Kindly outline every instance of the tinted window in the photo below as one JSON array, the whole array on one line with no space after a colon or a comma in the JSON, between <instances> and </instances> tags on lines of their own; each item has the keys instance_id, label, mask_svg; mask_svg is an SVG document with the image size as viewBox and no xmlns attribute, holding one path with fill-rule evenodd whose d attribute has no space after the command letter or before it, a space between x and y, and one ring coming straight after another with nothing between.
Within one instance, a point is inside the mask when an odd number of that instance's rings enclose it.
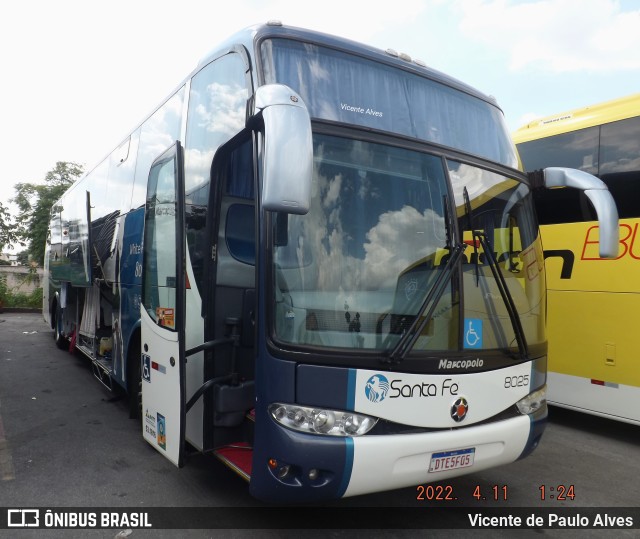
<instances>
[{"instance_id":1,"label":"tinted window","mask_svg":"<svg viewBox=\"0 0 640 539\"><path fill-rule=\"evenodd\" d=\"M300 94L313 117L359 125L400 134L448 146L517 168L516 155L500 109L489 102L430 79L378 62L311 44L284 40L269 40L264 43L262 50L267 82L279 82L289 86Z\"/></svg>"},{"instance_id":2,"label":"tinted window","mask_svg":"<svg viewBox=\"0 0 640 539\"><path fill-rule=\"evenodd\" d=\"M525 170L530 171L551 167L568 167L578 169L593 174L598 174L599 136L599 127L594 127L527 142L518 145L518 150ZM534 192L534 197L539 224L550 224L589 221L595 219L595 212L588 198L580 191L573 189L541 189Z\"/></svg>"},{"instance_id":3,"label":"tinted window","mask_svg":"<svg viewBox=\"0 0 640 539\"><path fill-rule=\"evenodd\" d=\"M640 117L629 119L601 126L601 158L600 173L601 175L613 173L636 171L640 170Z\"/></svg>"},{"instance_id":4,"label":"tinted window","mask_svg":"<svg viewBox=\"0 0 640 539\"><path fill-rule=\"evenodd\" d=\"M585 171L596 175L598 171L598 161L599 127L595 127L544 138L523 143L518 145L518 150L525 170L531 171L548 167L569 167Z\"/></svg>"},{"instance_id":5,"label":"tinted window","mask_svg":"<svg viewBox=\"0 0 640 539\"><path fill-rule=\"evenodd\" d=\"M637 185L640 180L640 116L604 125L527 142L517 145L525 169L531 171L552 166L560 166L580 169L600 177L607 185L616 203L620 218L640 217L640 190ZM548 224L590 221L596 219L595 211L588 199L582 192L571 189L554 189L535 192L536 207L540 224Z\"/></svg>"},{"instance_id":6,"label":"tinted window","mask_svg":"<svg viewBox=\"0 0 640 539\"><path fill-rule=\"evenodd\" d=\"M254 209L253 205L239 204L232 204L228 210L225 230L227 246L230 253L235 259L247 264L255 265L255 222Z\"/></svg>"},{"instance_id":7,"label":"tinted window","mask_svg":"<svg viewBox=\"0 0 640 539\"><path fill-rule=\"evenodd\" d=\"M595 211L591 203L583 192L576 189L565 188L566 189L542 189L534 191L534 199L539 225L566 223L591 221L596 219Z\"/></svg>"},{"instance_id":8,"label":"tinted window","mask_svg":"<svg viewBox=\"0 0 640 539\"><path fill-rule=\"evenodd\" d=\"M640 217L640 153L640 117L629 119L601 126L601 155L600 176L607 185L616 202L620 218Z\"/></svg>"}]
</instances>

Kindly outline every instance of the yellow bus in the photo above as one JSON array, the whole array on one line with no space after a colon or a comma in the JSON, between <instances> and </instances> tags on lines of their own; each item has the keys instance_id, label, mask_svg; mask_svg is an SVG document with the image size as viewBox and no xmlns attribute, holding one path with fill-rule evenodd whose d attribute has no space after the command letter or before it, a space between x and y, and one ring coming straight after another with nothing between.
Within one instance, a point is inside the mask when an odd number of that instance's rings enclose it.
<instances>
[{"instance_id":1,"label":"yellow bus","mask_svg":"<svg viewBox=\"0 0 640 539\"><path fill-rule=\"evenodd\" d=\"M573 167L594 174L606 183L617 204L620 220L620 243L617 259L601 259L595 248L599 232L592 207L584 196L573 190L539 190L535 199L545 253L548 290L548 402L552 404L626 422L640 425L640 311L640 238L638 232L640 221L640 93L536 120L520 128L513 136L524 168L531 171L551 166Z\"/></svg>"}]
</instances>

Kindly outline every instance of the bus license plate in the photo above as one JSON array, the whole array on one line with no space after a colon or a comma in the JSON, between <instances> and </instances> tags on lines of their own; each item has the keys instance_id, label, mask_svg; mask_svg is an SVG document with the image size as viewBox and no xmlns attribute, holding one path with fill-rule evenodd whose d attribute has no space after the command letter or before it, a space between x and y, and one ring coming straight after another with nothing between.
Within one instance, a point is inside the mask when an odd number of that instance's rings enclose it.
<instances>
[{"instance_id":1,"label":"bus license plate","mask_svg":"<svg viewBox=\"0 0 640 539\"><path fill-rule=\"evenodd\" d=\"M429 468L429 472L436 472L445 471L472 466L474 462L475 448L468 448L452 451L440 452L432 454Z\"/></svg>"}]
</instances>

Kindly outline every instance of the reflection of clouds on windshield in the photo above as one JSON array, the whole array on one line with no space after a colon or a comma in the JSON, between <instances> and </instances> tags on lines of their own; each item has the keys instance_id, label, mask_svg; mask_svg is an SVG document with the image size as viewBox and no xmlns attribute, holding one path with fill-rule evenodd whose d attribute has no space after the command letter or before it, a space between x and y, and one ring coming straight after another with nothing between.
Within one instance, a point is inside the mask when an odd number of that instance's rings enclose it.
<instances>
[{"instance_id":1,"label":"reflection of clouds on windshield","mask_svg":"<svg viewBox=\"0 0 640 539\"><path fill-rule=\"evenodd\" d=\"M382 213L374 226L362 231L354 238L354 233L360 227L351 225L352 233L345 229L346 216L353 218L353 210L343 203L347 180L340 173L331 178L316 173L311 212L304 217L291 219L290 232L293 238L304 237L313 260L317 289L341 291L373 290L382 288L395 289L398 276L415 262L434 252L441 242L437 241L432 232L444 230L443 218L429 208L422 213L413 207L406 205L399 210L393 210ZM365 193L362 187L357 192L358 197L364 197ZM362 223L363 216L357 214L356 219Z\"/></svg>"},{"instance_id":2,"label":"reflection of clouds on windshield","mask_svg":"<svg viewBox=\"0 0 640 539\"><path fill-rule=\"evenodd\" d=\"M377 225L366 234L367 242L364 246L366 253L365 262L367 282L376 283L375 288L383 285L395 287L397 276L417 261L435 252L438 247L442 247L431 232L435 230L442 230L444 226L444 219L429 208L422 213L410 206L405 206L399 211L390 211L381 215Z\"/></svg>"},{"instance_id":3,"label":"reflection of clouds on windshield","mask_svg":"<svg viewBox=\"0 0 640 539\"><path fill-rule=\"evenodd\" d=\"M309 214L311 221L303 220L306 236L311 242L311 249L318 272L318 288L338 290L344 285L350 290L356 283L352 282L355 276L353 272L358 261L344 253L344 233L342 229L341 213L342 207L339 202L342 183L342 175L338 174L331 178L320 175L317 170L313 177L319 179L313 189L312 208Z\"/></svg>"},{"instance_id":4,"label":"reflection of clouds on windshield","mask_svg":"<svg viewBox=\"0 0 640 539\"><path fill-rule=\"evenodd\" d=\"M334 177L334 179L328 182L328 187L325 194L324 194L322 202L324 207L327 208L334 206L338 200L341 190L342 180L342 176L343 175L339 174Z\"/></svg>"},{"instance_id":5,"label":"reflection of clouds on windshield","mask_svg":"<svg viewBox=\"0 0 640 539\"><path fill-rule=\"evenodd\" d=\"M367 195L373 198L379 198L380 194L372 188L371 181L366 178L366 173L363 172L359 174L361 178L361 184L357 194L363 201Z\"/></svg>"}]
</instances>

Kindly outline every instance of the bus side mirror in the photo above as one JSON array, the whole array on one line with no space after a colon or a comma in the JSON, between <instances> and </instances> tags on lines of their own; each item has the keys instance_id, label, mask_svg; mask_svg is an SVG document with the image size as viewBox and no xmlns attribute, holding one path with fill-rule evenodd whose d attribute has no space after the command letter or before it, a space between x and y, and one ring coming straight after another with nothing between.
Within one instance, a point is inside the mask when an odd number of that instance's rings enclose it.
<instances>
[{"instance_id":1,"label":"bus side mirror","mask_svg":"<svg viewBox=\"0 0 640 539\"><path fill-rule=\"evenodd\" d=\"M259 87L256 91L251 104L249 123L255 118L261 116L264 126L264 140L262 198L262 206L265 210L293 214L306 214L310 207L312 173L313 169L313 150L310 118L306 106L298 94L285 85L271 84Z\"/></svg>"},{"instance_id":2,"label":"bus side mirror","mask_svg":"<svg viewBox=\"0 0 640 539\"><path fill-rule=\"evenodd\" d=\"M619 239L619 229L617 208L612 196L604 182L592 175L581 170L559 167L550 167L543 170L545 188L551 188L568 187L582 190L589 199L595 208L599 224L599 257L604 258L614 258L618 257Z\"/></svg>"}]
</instances>

